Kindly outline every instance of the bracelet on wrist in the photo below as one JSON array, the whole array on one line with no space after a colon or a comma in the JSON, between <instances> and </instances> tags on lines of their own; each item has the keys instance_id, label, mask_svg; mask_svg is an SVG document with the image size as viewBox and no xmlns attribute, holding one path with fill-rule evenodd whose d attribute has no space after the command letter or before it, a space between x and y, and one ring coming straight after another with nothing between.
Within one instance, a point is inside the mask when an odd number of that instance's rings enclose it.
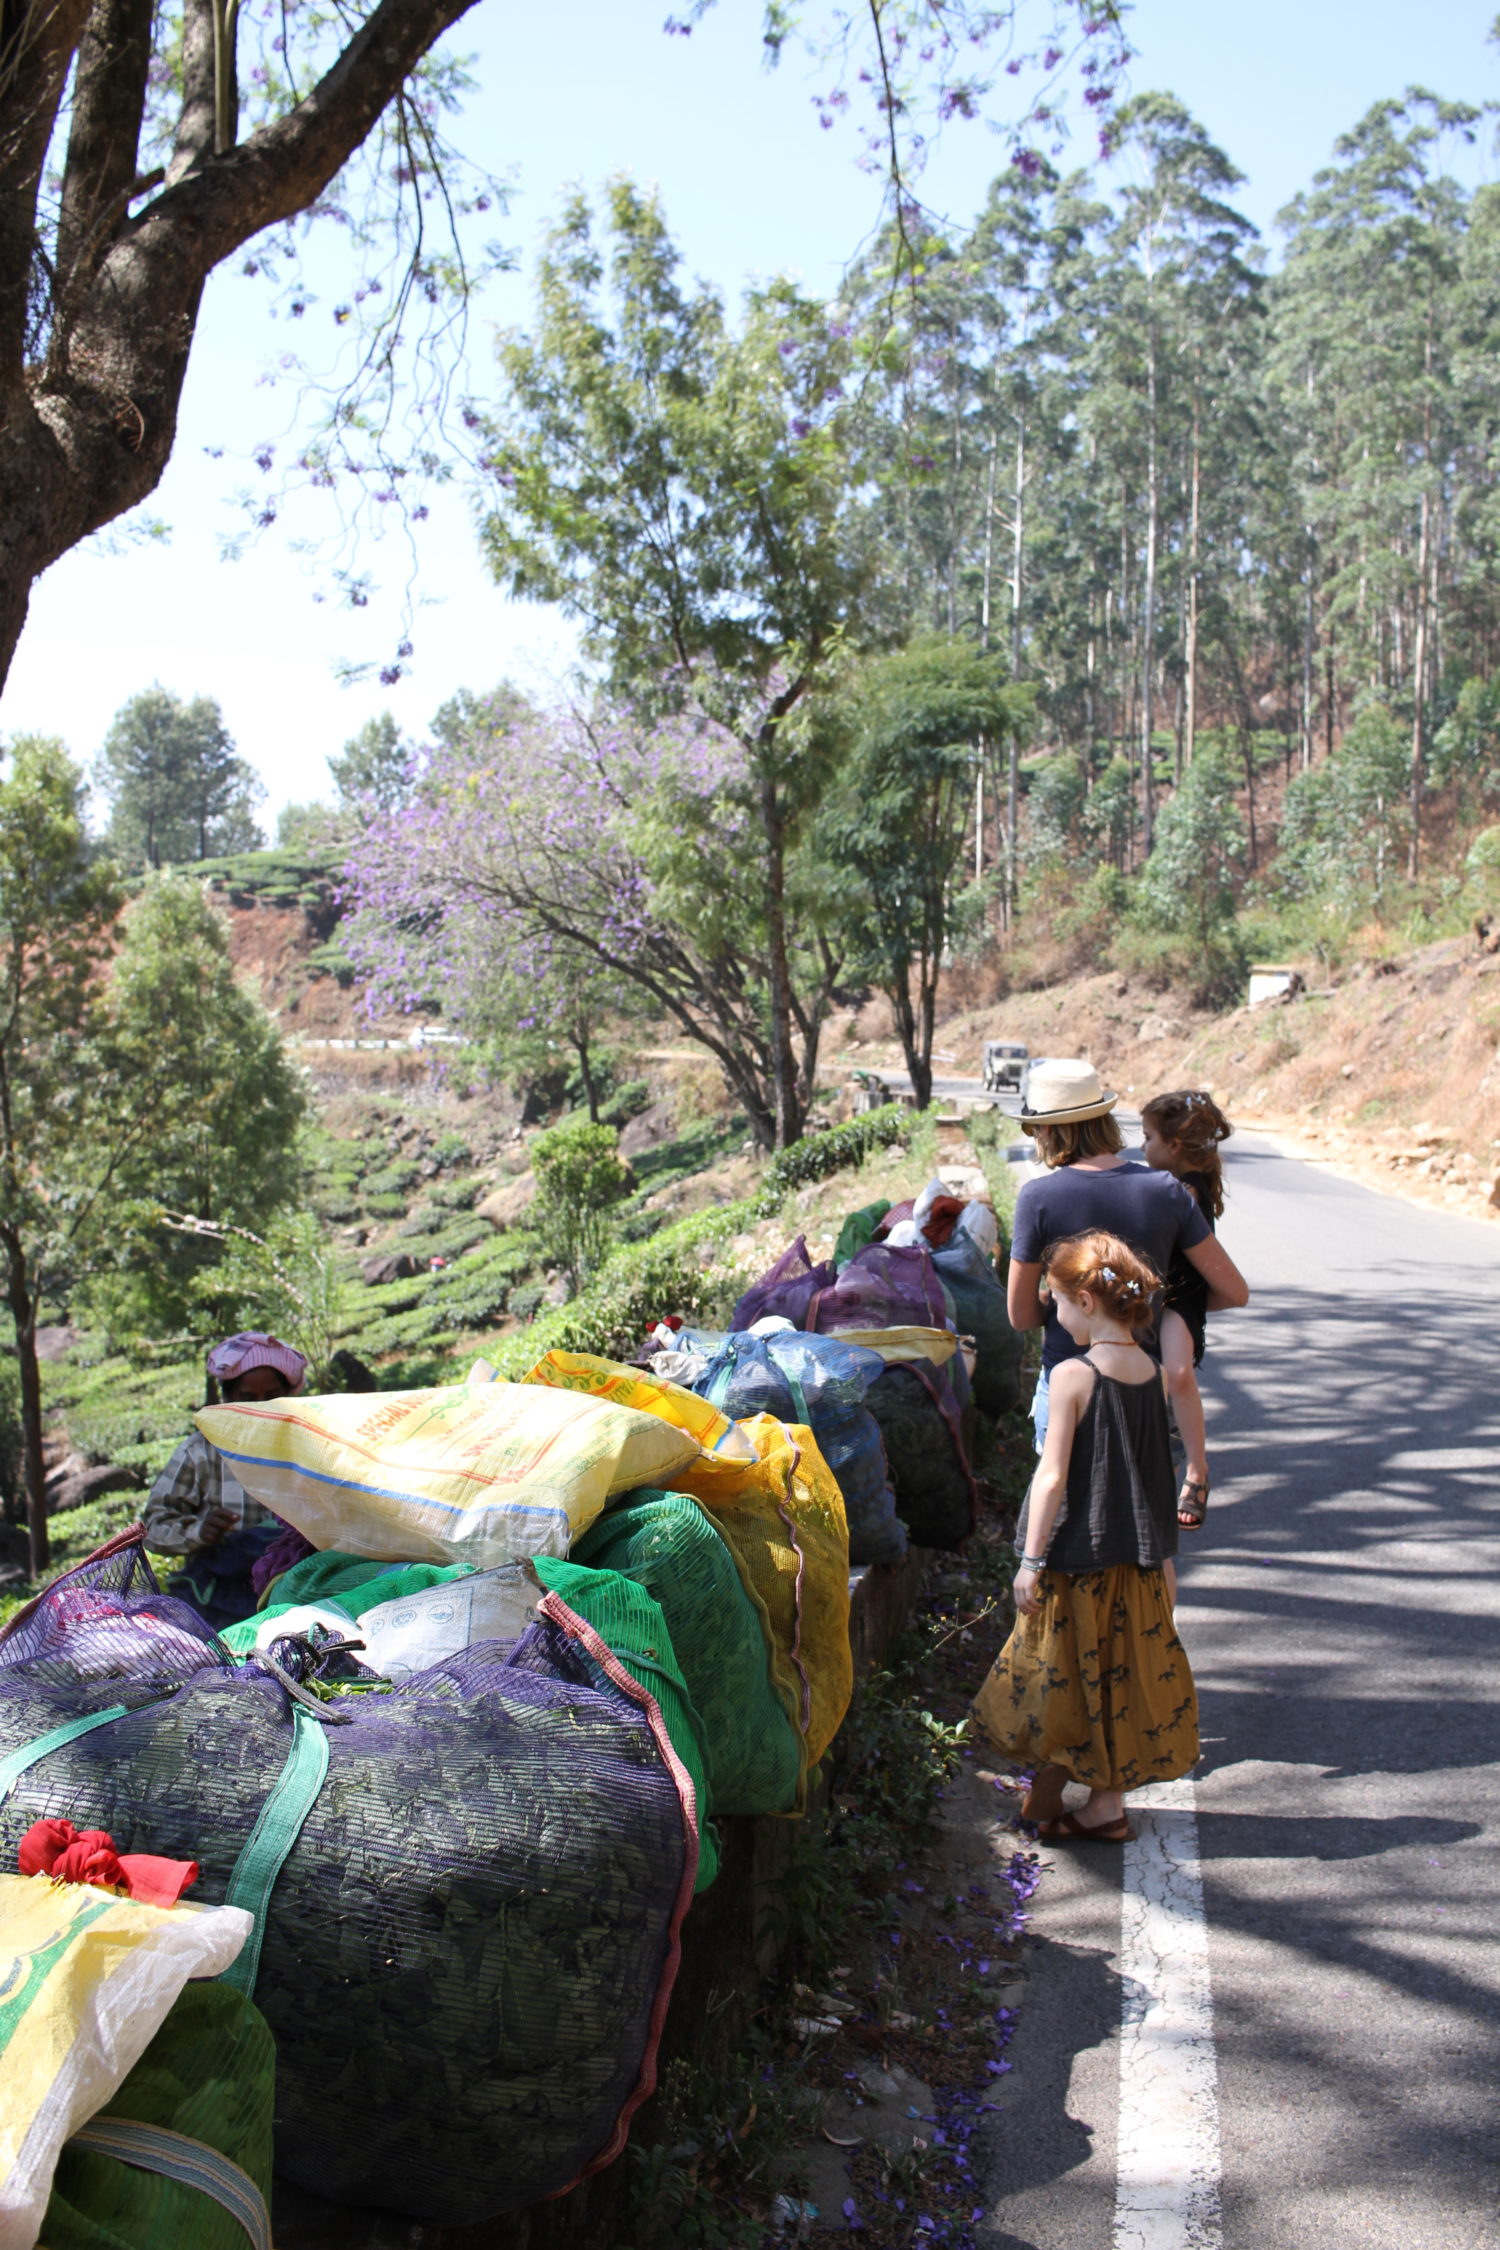
<instances>
[{"instance_id":1,"label":"bracelet on wrist","mask_svg":"<svg viewBox=\"0 0 1500 2250\"><path fill-rule=\"evenodd\" d=\"M1046 1556L1033 1556L1022 1554L1018 1560L1018 1567L1025 1569L1041 1570L1046 1567Z\"/></svg>"}]
</instances>

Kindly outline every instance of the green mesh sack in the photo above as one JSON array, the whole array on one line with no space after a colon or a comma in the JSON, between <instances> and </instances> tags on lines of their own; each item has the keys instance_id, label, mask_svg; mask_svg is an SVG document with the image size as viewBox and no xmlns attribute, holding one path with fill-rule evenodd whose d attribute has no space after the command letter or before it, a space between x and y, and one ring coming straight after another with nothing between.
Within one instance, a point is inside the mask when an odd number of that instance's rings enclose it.
<instances>
[{"instance_id":1,"label":"green mesh sack","mask_svg":"<svg viewBox=\"0 0 1500 2250\"><path fill-rule=\"evenodd\" d=\"M643 1585L661 1607L704 1736L711 1806L717 1815L757 1815L795 1811L804 1779L798 1714L776 1685L770 1666L766 1624L747 1591L730 1548L698 1502L685 1495L641 1487L610 1507L574 1546L572 1559L593 1569L614 1571Z\"/></svg>"},{"instance_id":2,"label":"green mesh sack","mask_svg":"<svg viewBox=\"0 0 1500 2250\"><path fill-rule=\"evenodd\" d=\"M533 1566L546 1591L554 1592L595 1631L614 1657L657 1702L673 1746L693 1782L698 1816L699 1854L695 1893L706 1889L718 1872L718 1843L712 1824L713 1804L701 1722L692 1702L661 1606L634 1580L613 1571L590 1568L556 1558L533 1557Z\"/></svg>"},{"instance_id":3,"label":"green mesh sack","mask_svg":"<svg viewBox=\"0 0 1500 2250\"><path fill-rule=\"evenodd\" d=\"M373 1561L334 1549L309 1556L274 1581L277 1607L336 1600L353 1613L358 1613L350 1595L360 1591L364 1597L358 1608L399 1599L466 1574L474 1567L468 1564L448 1565Z\"/></svg>"},{"instance_id":4,"label":"green mesh sack","mask_svg":"<svg viewBox=\"0 0 1500 2250\"><path fill-rule=\"evenodd\" d=\"M230 2160L269 2204L272 2172L275 2045L265 2018L247 1997L220 1981L187 1983L140 2060L92 2124L102 2128L113 2122L166 2129ZM210 2194L160 2173L71 2141L63 2145L42 2230L44 2250L247 2250L249 2236L234 2212Z\"/></svg>"},{"instance_id":5,"label":"green mesh sack","mask_svg":"<svg viewBox=\"0 0 1500 2250\"><path fill-rule=\"evenodd\" d=\"M332 1550L307 1558L276 1581L277 1599L238 1623L219 1629L219 1639L235 1656L244 1658L254 1647L258 1628L293 1609L317 1604L342 1610L356 1623L367 1610L473 1574L474 1565L382 1564Z\"/></svg>"}]
</instances>

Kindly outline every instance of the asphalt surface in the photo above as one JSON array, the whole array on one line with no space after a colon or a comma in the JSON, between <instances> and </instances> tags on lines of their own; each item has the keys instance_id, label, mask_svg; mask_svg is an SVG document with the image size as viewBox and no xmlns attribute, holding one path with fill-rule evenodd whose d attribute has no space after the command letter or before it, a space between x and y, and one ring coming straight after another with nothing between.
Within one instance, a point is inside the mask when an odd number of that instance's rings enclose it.
<instances>
[{"instance_id":1,"label":"asphalt surface","mask_svg":"<svg viewBox=\"0 0 1500 2250\"><path fill-rule=\"evenodd\" d=\"M1245 1137L1234 1142L1223 1239L1253 1285L1250 1309L1213 1318L1203 1375L1215 1484L1205 1531L1184 1539L1180 1624L1200 1689L1204 1751L1197 1787L1220 2114L1223 2250L1495 2250L1500 2240L1500 1552L1500 1231L1348 1183ZM982 2152L991 2244L1006 2250L1111 2250L1115 2225L1121 1860L1101 1848L1049 1854L1014 2060Z\"/></svg>"}]
</instances>

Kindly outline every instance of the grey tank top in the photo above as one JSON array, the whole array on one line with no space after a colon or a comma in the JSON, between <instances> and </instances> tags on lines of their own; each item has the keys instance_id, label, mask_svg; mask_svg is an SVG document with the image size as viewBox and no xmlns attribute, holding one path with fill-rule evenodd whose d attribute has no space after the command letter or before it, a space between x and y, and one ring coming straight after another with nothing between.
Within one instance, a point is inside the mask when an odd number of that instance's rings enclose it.
<instances>
[{"instance_id":1,"label":"grey tank top","mask_svg":"<svg viewBox=\"0 0 1500 2250\"><path fill-rule=\"evenodd\" d=\"M1095 1383L1075 1430L1065 1498L1047 1551L1047 1567L1074 1574L1128 1563L1155 1569L1177 1551L1176 1489L1165 1400L1158 1378L1132 1385L1107 1376L1090 1362Z\"/></svg>"}]
</instances>

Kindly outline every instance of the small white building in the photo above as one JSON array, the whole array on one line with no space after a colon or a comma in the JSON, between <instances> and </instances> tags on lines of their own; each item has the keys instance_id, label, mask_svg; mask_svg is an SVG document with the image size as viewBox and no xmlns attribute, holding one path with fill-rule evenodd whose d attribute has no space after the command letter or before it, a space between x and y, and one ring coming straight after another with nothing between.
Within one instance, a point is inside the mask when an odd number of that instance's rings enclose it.
<instances>
[{"instance_id":1,"label":"small white building","mask_svg":"<svg viewBox=\"0 0 1500 2250\"><path fill-rule=\"evenodd\" d=\"M1249 973L1248 1004L1253 1007L1265 1001L1282 998L1301 989L1302 981L1299 972L1287 966L1264 964L1252 964Z\"/></svg>"}]
</instances>

